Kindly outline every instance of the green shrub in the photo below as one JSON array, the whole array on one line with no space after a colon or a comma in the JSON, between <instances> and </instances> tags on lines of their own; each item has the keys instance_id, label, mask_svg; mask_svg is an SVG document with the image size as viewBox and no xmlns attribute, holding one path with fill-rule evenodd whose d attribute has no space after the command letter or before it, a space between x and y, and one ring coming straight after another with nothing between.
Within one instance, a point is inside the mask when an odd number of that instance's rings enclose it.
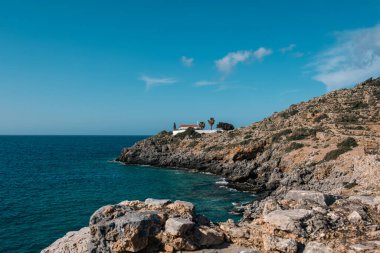
<instances>
[{"instance_id":1,"label":"green shrub","mask_svg":"<svg viewBox=\"0 0 380 253\"><path fill-rule=\"evenodd\" d=\"M276 142L280 140L282 136L287 135L293 132L292 131L291 129L286 129L284 130L283 130L277 133L272 136L272 142Z\"/></svg>"},{"instance_id":2,"label":"green shrub","mask_svg":"<svg viewBox=\"0 0 380 253\"><path fill-rule=\"evenodd\" d=\"M299 149L305 146L304 145L303 143L293 142L285 149L286 152L290 152L294 150L295 150Z\"/></svg>"},{"instance_id":3,"label":"green shrub","mask_svg":"<svg viewBox=\"0 0 380 253\"><path fill-rule=\"evenodd\" d=\"M190 127L191 128L187 128L184 132L179 133L176 135L174 136L180 139L183 139L188 136L191 138L197 138L201 137L201 134L197 132L196 132L194 128Z\"/></svg>"},{"instance_id":4,"label":"green shrub","mask_svg":"<svg viewBox=\"0 0 380 253\"><path fill-rule=\"evenodd\" d=\"M358 145L355 139L351 137L349 137L337 144L337 146L338 148L329 152L325 155L324 160L325 161L335 160L337 158L341 155L351 150Z\"/></svg>"},{"instance_id":5,"label":"green shrub","mask_svg":"<svg viewBox=\"0 0 380 253\"><path fill-rule=\"evenodd\" d=\"M245 141L247 139L253 138L252 137L252 135L250 134L248 134L244 136Z\"/></svg>"},{"instance_id":6,"label":"green shrub","mask_svg":"<svg viewBox=\"0 0 380 253\"><path fill-rule=\"evenodd\" d=\"M233 125L229 123L221 122L220 121L217 125L217 128L219 128L226 131L234 130L235 129Z\"/></svg>"},{"instance_id":7,"label":"green shrub","mask_svg":"<svg viewBox=\"0 0 380 253\"><path fill-rule=\"evenodd\" d=\"M338 121L342 123L354 123L358 122L358 117L357 119L356 115L352 114L345 114L341 115Z\"/></svg>"},{"instance_id":8,"label":"green shrub","mask_svg":"<svg viewBox=\"0 0 380 253\"><path fill-rule=\"evenodd\" d=\"M297 114L299 111L297 109L293 109L291 110L290 110L279 113L279 117L280 116L286 119Z\"/></svg>"},{"instance_id":9,"label":"green shrub","mask_svg":"<svg viewBox=\"0 0 380 253\"><path fill-rule=\"evenodd\" d=\"M373 93L374 97L378 100L380 100L380 90L374 90Z\"/></svg>"},{"instance_id":10,"label":"green shrub","mask_svg":"<svg viewBox=\"0 0 380 253\"><path fill-rule=\"evenodd\" d=\"M337 147L341 149L351 149L357 146L358 146L358 145L355 139L351 137L349 137L347 138L341 142L337 144Z\"/></svg>"},{"instance_id":11,"label":"green shrub","mask_svg":"<svg viewBox=\"0 0 380 253\"><path fill-rule=\"evenodd\" d=\"M190 148L191 148L195 147L198 143L198 141L193 141L187 146Z\"/></svg>"},{"instance_id":12,"label":"green shrub","mask_svg":"<svg viewBox=\"0 0 380 253\"><path fill-rule=\"evenodd\" d=\"M334 150L333 150L327 153L324 158L324 161L327 161L334 160L340 156L340 155L345 153L349 151L350 150L344 149L336 149Z\"/></svg>"},{"instance_id":13,"label":"green shrub","mask_svg":"<svg viewBox=\"0 0 380 253\"><path fill-rule=\"evenodd\" d=\"M315 136L316 134L316 129L310 128L300 128L295 130L294 130L292 135L291 135L286 139L291 140L300 140L304 139L309 136Z\"/></svg>"},{"instance_id":14,"label":"green shrub","mask_svg":"<svg viewBox=\"0 0 380 253\"><path fill-rule=\"evenodd\" d=\"M353 109L363 109L368 108L368 104L361 101L357 101L353 103L352 102L351 107Z\"/></svg>"}]
</instances>

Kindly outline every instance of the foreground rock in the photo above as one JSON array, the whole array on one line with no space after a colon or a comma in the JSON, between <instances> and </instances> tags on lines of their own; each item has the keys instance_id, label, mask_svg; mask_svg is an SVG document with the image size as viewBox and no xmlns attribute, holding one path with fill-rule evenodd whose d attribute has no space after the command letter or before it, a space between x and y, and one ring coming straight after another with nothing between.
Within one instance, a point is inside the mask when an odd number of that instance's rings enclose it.
<instances>
[{"instance_id":1,"label":"foreground rock","mask_svg":"<svg viewBox=\"0 0 380 253\"><path fill-rule=\"evenodd\" d=\"M46 253L65 253L88 252L88 244L90 240L90 230L87 226L78 231L73 232L69 232L63 237L57 240L51 245L47 248L41 251L41 252Z\"/></svg>"},{"instance_id":2,"label":"foreground rock","mask_svg":"<svg viewBox=\"0 0 380 253\"><path fill-rule=\"evenodd\" d=\"M221 229L206 218L196 214L195 209L193 204L185 201L177 201L148 199L144 202L138 201L125 201L118 204L105 206L96 211L90 218L89 227L84 228L77 232L71 232L41 252L47 253L56 252L94 252L153 252L166 251L170 252L175 251L189 250L192 251L219 245L225 243L225 236Z\"/></svg>"},{"instance_id":3,"label":"foreground rock","mask_svg":"<svg viewBox=\"0 0 380 253\"><path fill-rule=\"evenodd\" d=\"M212 223L205 217L196 214L194 206L190 202L148 199L144 202L138 201L125 201L118 204L105 206L99 209L91 216L89 226L77 232L71 232L41 252L47 253L54 252L70 252L74 253L85 252L167 252L182 251L217 252L287 252L291 253L302 252L308 253L357 252L380 252L380 213L373 201L367 201L363 204L363 196L352 196L348 198L343 196L333 196L313 191L291 191L282 198L260 200L266 208L258 210L254 219L247 214L239 224L231 220L220 223ZM326 203L324 199L334 200ZM253 212L250 208L246 212Z\"/></svg>"}]
</instances>

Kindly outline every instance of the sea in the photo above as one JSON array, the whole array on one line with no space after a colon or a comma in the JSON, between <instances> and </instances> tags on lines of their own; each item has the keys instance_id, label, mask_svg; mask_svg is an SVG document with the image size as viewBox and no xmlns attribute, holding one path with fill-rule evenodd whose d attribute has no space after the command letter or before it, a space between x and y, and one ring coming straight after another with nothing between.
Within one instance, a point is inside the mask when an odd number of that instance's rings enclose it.
<instances>
[{"instance_id":1,"label":"sea","mask_svg":"<svg viewBox=\"0 0 380 253\"><path fill-rule=\"evenodd\" d=\"M125 165L114 161L122 148L130 146L148 136L0 136L0 252L39 252L57 239L63 236L69 231L74 231L88 225L91 214L99 208L107 204L115 204L125 200L144 200L148 198L160 198L190 201L196 205L197 212L205 215L214 221L223 221L229 218L240 219L230 214L233 202L240 203L253 200L254 196L249 193L240 192L227 188L222 177L169 168L158 168L146 166Z\"/></svg>"}]
</instances>

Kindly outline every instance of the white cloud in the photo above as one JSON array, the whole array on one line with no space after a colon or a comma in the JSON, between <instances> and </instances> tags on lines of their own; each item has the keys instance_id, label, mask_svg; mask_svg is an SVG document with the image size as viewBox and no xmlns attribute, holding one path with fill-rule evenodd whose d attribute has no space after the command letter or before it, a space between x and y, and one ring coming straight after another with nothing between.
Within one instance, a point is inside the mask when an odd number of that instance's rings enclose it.
<instances>
[{"instance_id":1,"label":"white cloud","mask_svg":"<svg viewBox=\"0 0 380 253\"><path fill-rule=\"evenodd\" d=\"M174 78L169 77L163 78L157 78L151 77L144 75L140 77L139 80L141 80L145 82L146 88L148 90L153 87L162 85L173 84L177 82L178 81Z\"/></svg>"},{"instance_id":2,"label":"white cloud","mask_svg":"<svg viewBox=\"0 0 380 253\"><path fill-rule=\"evenodd\" d=\"M316 73L313 78L325 84L329 90L354 84L365 80L370 77L376 77L380 75L380 24L373 27L335 33L336 38L336 42L332 47L318 55L314 61L310 64L314 69Z\"/></svg>"},{"instance_id":3,"label":"white cloud","mask_svg":"<svg viewBox=\"0 0 380 253\"><path fill-rule=\"evenodd\" d=\"M253 52L254 56L258 59L260 60L264 58L264 57L272 54L272 50L270 49L265 49L267 48L260 47L260 48Z\"/></svg>"},{"instance_id":4,"label":"white cloud","mask_svg":"<svg viewBox=\"0 0 380 253\"><path fill-rule=\"evenodd\" d=\"M194 83L194 85L200 87L207 86L211 86L219 84L219 82L214 81L200 80L202 81L198 81Z\"/></svg>"},{"instance_id":5,"label":"white cloud","mask_svg":"<svg viewBox=\"0 0 380 253\"><path fill-rule=\"evenodd\" d=\"M219 71L225 74L226 74L230 73L235 66L239 63L243 63L248 61L252 59L262 60L265 56L272 54L272 50L261 47L255 51L253 50L247 50L232 52L228 53L227 55L220 59L215 61L216 66Z\"/></svg>"},{"instance_id":6,"label":"white cloud","mask_svg":"<svg viewBox=\"0 0 380 253\"><path fill-rule=\"evenodd\" d=\"M185 56L182 56L181 59L182 64L187 67L191 67L193 64L194 60L193 58L189 58Z\"/></svg>"},{"instance_id":7,"label":"white cloud","mask_svg":"<svg viewBox=\"0 0 380 253\"><path fill-rule=\"evenodd\" d=\"M281 52L284 53L292 51L296 46L296 44L291 44L286 47L280 49Z\"/></svg>"}]
</instances>

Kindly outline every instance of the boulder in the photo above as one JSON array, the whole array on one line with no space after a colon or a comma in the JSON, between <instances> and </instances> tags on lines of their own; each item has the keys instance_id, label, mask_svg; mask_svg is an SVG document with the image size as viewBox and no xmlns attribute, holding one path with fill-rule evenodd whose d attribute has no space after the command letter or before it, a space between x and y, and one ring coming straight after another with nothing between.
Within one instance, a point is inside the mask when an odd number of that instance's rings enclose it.
<instances>
[{"instance_id":1,"label":"boulder","mask_svg":"<svg viewBox=\"0 0 380 253\"><path fill-rule=\"evenodd\" d=\"M180 236L185 234L186 232L194 227L194 222L190 221L189 219L175 218L170 218L166 221L165 226L165 232L166 232L174 236Z\"/></svg>"},{"instance_id":2,"label":"boulder","mask_svg":"<svg viewBox=\"0 0 380 253\"><path fill-rule=\"evenodd\" d=\"M192 219L195 213L195 208L193 204L189 202L183 201L178 201L178 200L173 203L167 205L167 208L171 209L172 211L181 215L181 217L183 216L187 216L185 217L188 218Z\"/></svg>"},{"instance_id":3,"label":"boulder","mask_svg":"<svg viewBox=\"0 0 380 253\"><path fill-rule=\"evenodd\" d=\"M263 235L263 247L265 251L265 252L269 252L276 251L287 253L293 253L297 252L297 243L295 240L291 239L286 239L274 236L267 235Z\"/></svg>"},{"instance_id":4,"label":"boulder","mask_svg":"<svg viewBox=\"0 0 380 253\"><path fill-rule=\"evenodd\" d=\"M356 244L352 245L349 247L357 252L366 252L366 251L374 249L374 247L373 246L369 246L361 244Z\"/></svg>"},{"instance_id":5,"label":"boulder","mask_svg":"<svg viewBox=\"0 0 380 253\"><path fill-rule=\"evenodd\" d=\"M105 207L107 208L102 208L95 212L90 221L90 229L91 239L89 245L89 251L92 252L126 252L124 251L135 252L140 251L148 246L149 237L151 237L155 231L160 230L161 219L155 212L132 212L129 208L122 206Z\"/></svg>"},{"instance_id":6,"label":"boulder","mask_svg":"<svg viewBox=\"0 0 380 253\"><path fill-rule=\"evenodd\" d=\"M375 197L373 196L367 196L357 195L355 196L350 196L348 199L352 201L358 201L362 203L363 204L368 205L374 207L377 205L380 205L380 196Z\"/></svg>"},{"instance_id":7,"label":"boulder","mask_svg":"<svg viewBox=\"0 0 380 253\"><path fill-rule=\"evenodd\" d=\"M379 248L380 248L380 240L378 241L367 241L367 243L365 244L369 245Z\"/></svg>"},{"instance_id":8,"label":"boulder","mask_svg":"<svg viewBox=\"0 0 380 253\"><path fill-rule=\"evenodd\" d=\"M264 215L276 210L281 209L277 202L275 201L276 200L270 199L264 203L263 212Z\"/></svg>"},{"instance_id":9,"label":"boulder","mask_svg":"<svg viewBox=\"0 0 380 253\"><path fill-rule=\"evenodd\" d=\"M87 245L90 239L90 230L88 227L84 227L78 231L73 232L69 232L63 237L57 240L52 244L48 247L42 250L41 253L85 253L89 252L88 249Z\"/></svg>"},{"instance_id":10,"label":"boulder","mask_svg":"<svg viewBox=\"0 0 380 253\"><path fill-rule=\"evenodd\" d=\"M358 223L362 221L362 217L361 216L357 211L352 211L354 212L350 213L351 214L347 216L349 217L347 217L350 222L354 224Z\"/></svg>"},{"instance_id":11,"label":"boulder","mask_svg":"<svg viewBox=\"0 0 380 253\"><path fill-rule=\"evenodd\" d=\"M313 202L321 206L326 206L332 203L331 198L331 197L325 195L325 194L318 192L313 191L295 190L290 190L286 195L285 199L290 200L298 201L301 202L308 201Z\"/></svg>"},{"instance_id":12,"label":"boulder","mask_svg":"<svg viewBox=\"0 0 380 253\"><path fill-rule=\"evenodd\" d=\"M329 247L324 245L324 244L317 242L308 242L303 252L304 253L333 253L333 250Z\"/></svg>"},{"instance_id":13,"label":"boulder","mask_svg":"<svg viewBox=\"0 0 380 253\"><path fill-rule=\"evenodd\" d=\"M287 231L293 231L297 228L297 224L299 221L307 218L310 217L313 212L309 210L301 209L292 209L290 210L276 210L268 214L264 215L264 221L274 226L279 229Z\"/></svg>"},{"instance_id":14,"label":"boulder","mask_svg":"<svg viewBox=\"0 0 380 253\"><path fill-rule=\"evenodd\" d=\"M171 241L169 245L173 246L174 249L178 251L183 252L184 250L193 251L199 248L197 246L192 240L190 240L187 238L181 237L177 237Z\"/></svg>"},{"instance_id":15,"label":"boulder","mask_svg":"<svg viewBox=\"0 0 380 253\"><path fill-rule=\"evenodd\" d=\"M172 202L168 199L158 199L148 198L145 200L145 204L161 208L162 207Z\"/></svg>"},{"instance_id":16,"label":"boulder","mask_svg":"<svg viewBox=\"0 0 380 253\"><path fill-rule=\"evenodd\" d=\"M202 227L199 227L195 230L194 235L198 244L202 247L208 247L221 244L224 243L224 234L221 232L216 230L216 229L205 226L200 226Z\"/></svg>"}]
</instances>

